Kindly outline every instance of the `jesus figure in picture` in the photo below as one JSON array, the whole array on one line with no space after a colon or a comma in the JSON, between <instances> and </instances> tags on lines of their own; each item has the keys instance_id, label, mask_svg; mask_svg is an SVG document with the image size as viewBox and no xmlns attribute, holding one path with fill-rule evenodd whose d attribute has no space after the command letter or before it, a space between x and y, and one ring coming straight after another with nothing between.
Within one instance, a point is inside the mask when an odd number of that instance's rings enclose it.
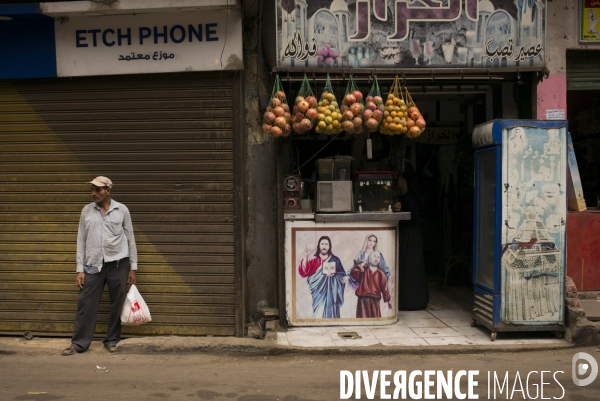
<instances>
[{"instance_id":1,"label":"jesus figure in picture","mask_svg":"<svg viewBox=\"0 0 600 401\"><path fill-rule=\"evenodd\" d=\"M356 318L374 318L381 317L380 301L382 297L390 310L392 309L391 298L388 288L387 279L384 272L380 269L381 259L381 255L379 251L374 251L369 254L366 270L361 263L353 267L350 274L359 284L355 292L358 298L357 303Z\"/></svg>"},{"instance_id":2,"label":"jesus figure in picture","mask_svg":"<svg viewBox=\"0 0 600 401\"><path fill-rule=\"evenodd\" d=\"M327 236L322 236L317 243L317 249L314 255L310 257L311 246L307 246L305 250L305 255L298 268L300 276L307 279L307 284L312 296L312 300L313 318L340 318L340 309L343 305L344 301L343 297L345 285L349 279L346 275L345 271L339 258L332 253L331 239Z\"/></svg>"}]
</instances>

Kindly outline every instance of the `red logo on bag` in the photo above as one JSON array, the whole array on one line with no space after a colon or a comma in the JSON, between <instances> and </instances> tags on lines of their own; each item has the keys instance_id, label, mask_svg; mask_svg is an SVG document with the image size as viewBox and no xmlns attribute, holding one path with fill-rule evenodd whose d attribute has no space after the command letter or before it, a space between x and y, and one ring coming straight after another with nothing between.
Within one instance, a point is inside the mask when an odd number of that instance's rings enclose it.
<instances>
[{"instance_id":1,"label":"red logo on bag","mask_svg":"<svg viewBox=\"0 0 600 401\"><path fill-rule=\"evenodd\" d=\"M131 310L134 312L136 312L141 309L140 305L139 305L138 301L134 301L131 305Z\"/></svg>"}]
</instances>

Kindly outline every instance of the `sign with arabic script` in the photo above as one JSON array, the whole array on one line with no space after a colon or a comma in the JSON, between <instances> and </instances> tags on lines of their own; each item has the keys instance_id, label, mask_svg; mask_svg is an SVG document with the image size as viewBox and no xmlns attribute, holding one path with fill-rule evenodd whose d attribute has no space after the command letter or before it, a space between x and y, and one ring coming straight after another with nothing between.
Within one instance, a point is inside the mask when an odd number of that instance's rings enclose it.
<instances>
[{"instance_id":1,"label":"sign with arabic script","mask_svg":"<svg viewBox=\"0 0 600 401\"><path fill-rule=\"evenodd\" d=\"M76 17L67 19L57 19L55 23L57 76L69 76L152 73L188 71L225 70L243 69L242 52L242 29L240 12L232 9L228 11L215 9L199 12L123 15L96 17Z\"/></svg>"},{"instance_id":2,"label":"sign with arabic script","mask_svg":"<svg viewBox=\"0 0 600 401\"><path fill-rule=\"evenodd\" d=\"M580 7L579 42L600 42L600 0L580 0Z\"/></svg>"},{"instance_id":3,"label":"sign with arabic script","mask_svg":"<svg viewBox=\"0 0 600 401\"><path fill-rule=\"evenodd\" d=\"M472 68L541 67L545 65L545 28L546 0L275 0L277 51L274 61L278 67L315 68L335 67L340 68Z\"/></svg>"}]
</instances>

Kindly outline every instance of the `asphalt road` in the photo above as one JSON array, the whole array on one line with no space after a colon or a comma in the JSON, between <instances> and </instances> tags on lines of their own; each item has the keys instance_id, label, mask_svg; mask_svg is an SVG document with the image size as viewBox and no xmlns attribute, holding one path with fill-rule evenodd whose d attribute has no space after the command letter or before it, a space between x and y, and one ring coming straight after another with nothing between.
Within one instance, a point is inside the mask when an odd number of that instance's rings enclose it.
<instances>
[{"instance_id":1,"label":"asphalt road","mask_svg":"<svg viewBox=\"0 0 600 401\"><path fill-rule=\"evenodd\" d=\"M386 378L392 382L384 394L392 395L395 388L393 381L394 372L407 371L407 382L411 373L417 370L452 370L454 375L461 370L479 370L479 375L472 377L479 383L473 388L479 399L542 399L539 393L541 380L540 371L550 371L544 374L544 399L558 399L580 401L600 399L600 376L591 384L585 387L575 386L571 376L572 358L576 352L587 352L598 362L600 357L599 347L575 348L534 352L469 354L459 355L388 355L366 356L285 354L274 356L264 356L197 354L109 354L97 345L88 352L68 357L59 356L59 351L51 348L22 350L10 355L0 354L0 400L128 400L214 400L247 401L327 401L340 399L340 370L366 370L372 380L373 371L389 370L393 373ZM508 371L508 383L501 394L496 387L496 398L491 385L488 398L488 371L493 381L493 372L503 381ZM460 380L460 393L467 393L467 375ZM382 399L378 382L373 399ZM361 399L366 400L365 388L361 386ZM416 381L422 384L423 376L416 376ZM417 399L407 393L407 399ZM455 397L433 399L460 399ZM430 393L437 394L434 386ZM357 399L353 393L350 399Z\"/></svg>"}]
</instances>

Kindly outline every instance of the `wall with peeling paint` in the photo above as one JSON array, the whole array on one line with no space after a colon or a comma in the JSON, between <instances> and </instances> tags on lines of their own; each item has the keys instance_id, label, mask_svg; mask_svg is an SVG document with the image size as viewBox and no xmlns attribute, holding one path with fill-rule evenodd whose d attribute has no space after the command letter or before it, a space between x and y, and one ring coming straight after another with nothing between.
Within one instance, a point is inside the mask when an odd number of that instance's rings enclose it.
<instances>
[{"instance_id":1,"label":"wall with peeling paint","mask_svg":"<svg viewBox=\"0 0 600 401\"><path fill-rule=\"evenodd\" d=\"M255 2L244 2L243 9L244 72L247 151L246 170L247 205L246 260L246 295L246 315L251 316L260 302L265 301L270 307L278 307L277 258L277 227L276 202L279 198L276 193L276 140L262 133L261 128L263 111L259 100L260 96L271 93L271 80L269 76L261 53L259 39L260 17L259 1Z\"/></svg>"},{"instance_id":2,"label":"wall with peeling paint","mask_svg":"<svg viewBox=\"0 0 600 401\"><path fill-rule=\"evenodd\" d=\"M566 54L568 49L591 49L600 50L600 43L586 43L580 44L578 40L579 34L579 9L578 2L571 0L548 0L547 7L546 36L546 65L551 75L537 85L537 119L546 119L546 109L566 109Z\"/></svg>"}]
</instances>

